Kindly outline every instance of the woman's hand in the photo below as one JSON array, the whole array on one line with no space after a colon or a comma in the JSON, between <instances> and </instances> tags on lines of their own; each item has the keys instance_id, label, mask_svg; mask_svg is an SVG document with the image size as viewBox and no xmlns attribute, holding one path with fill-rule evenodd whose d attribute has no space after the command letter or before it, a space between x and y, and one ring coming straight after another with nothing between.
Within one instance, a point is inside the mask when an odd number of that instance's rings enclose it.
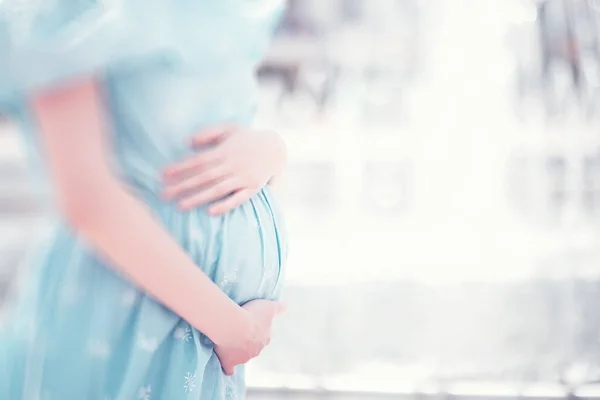
<instances>
[{"instance_id":1,"label":"woman's hand","mask_svg":"<svg viewBox=\"0 0 600 400\"><path fill-rule=\"evenodd\" d=\"M164 173L165 187L164 194L167 199L176 200L182 209L188 209L214 202L209 209L210 214L223 214L241 205L257 193L276 175L280 173L286 161L285 145L280 136L273 132L252 130L233 126L224 126L201 133L193 139L192 145L200 151L190 158L169 167Z\"/></svg>"},{"instance_id":2,"label":"woman's hand","mask_svg":"<svg viewBox=\"0 0 600 400\"><path fill-rule=\"evenodd\" d=\"M246 363L260 354L260 353L270 342L272 324L275 317L283 312L285 307L280 303L267 300L255 300L245 304L242 308L249 314L251 321L251 330L244 344L219 345L215 344L214 350L218 357L225 374L230 375L234 374L236 366Z\"/></svg>"}]
</instances>

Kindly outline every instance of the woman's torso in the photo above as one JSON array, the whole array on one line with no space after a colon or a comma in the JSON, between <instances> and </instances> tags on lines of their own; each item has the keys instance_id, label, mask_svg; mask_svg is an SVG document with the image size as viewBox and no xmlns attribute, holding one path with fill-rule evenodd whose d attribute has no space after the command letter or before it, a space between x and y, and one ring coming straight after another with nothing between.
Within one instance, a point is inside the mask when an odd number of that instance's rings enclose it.
<instances>
[{"instance_id":1,"label":"woman's torso","mask_svg":"<svg viewBox=\"0 0 600 400\"><path fill-rule=\"evenodd\" d=\"M112 138L116 171L191 256L231 297L240 302L260 297L278 297L281 271L287 247L281 211L269 188L265 188L248 202L224 216L209 216L203 207L186 213L179 211L176 206L161 199L161 175L165 167L173 162L193 155L189 140L206 128L223 123L251 124L257 106L258 90L254 70L268 43L269 22L276 10L277 1L265 0L188 1L178 12L178 18L168 18L178 21L178 47L171 53L164 53L121 68L110 69L103 77L107 110L113 126Z\"/></svg>"}]
</instances>

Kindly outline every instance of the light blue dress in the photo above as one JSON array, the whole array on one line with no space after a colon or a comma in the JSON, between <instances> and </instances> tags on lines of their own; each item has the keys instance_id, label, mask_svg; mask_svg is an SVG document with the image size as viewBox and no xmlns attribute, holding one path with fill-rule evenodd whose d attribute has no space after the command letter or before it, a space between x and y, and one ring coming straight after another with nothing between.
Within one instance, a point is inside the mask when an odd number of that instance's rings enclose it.
<instances>
[{"instance_id":1,"label":"light blue dress","mask_svg":"<svg viewBox=\"0 0 600 400\"><path fill-rule=\"evenodd\" d=\"M283 7L279 0L0 0L0 110L12 114L22 126L42 183L48 182L36 146L35 122L26 106L25 94L40 88L55 86L74 77L95 74L103 79L106 95L105 102L114 127L114 154L115 170L204 271L234 300L240 304L256 298L279 298L286 250L286 238L280 208L267 187L242 206L224 216L212 217L202 208L185 213L160 198L161 172L165 166L190 154L189 138L206 127L225 122L250 124L256 108L258 90L253 71L269 44L269 38ZM232 377L225 377L209 340L177 316L122 279L59 219L56 229L29 272L23 289L3 322L0 337L0 400L182 400L243 399L245 389L243 367Z\"/></svg>"}]
</instances>

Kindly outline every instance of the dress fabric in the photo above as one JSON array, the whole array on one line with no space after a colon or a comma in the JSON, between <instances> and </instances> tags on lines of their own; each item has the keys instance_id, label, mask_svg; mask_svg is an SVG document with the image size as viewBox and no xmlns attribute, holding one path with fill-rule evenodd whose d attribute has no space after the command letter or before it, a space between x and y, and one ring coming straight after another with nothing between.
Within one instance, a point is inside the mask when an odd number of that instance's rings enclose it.
<instances>
[{"instance_id":1,"label":"dress fabric","mask_svg":"<svg viewBox=\"0 0 600 400\"><path fill-rule=\"evenodd\" d=\"M114 170L210 278L239 304L258 298L276 299L280 296L287 245L284 220L279 206L268 186L240 207L223 216L209 216L204 207L183 213L160 197L163 167L192 153L189 147L190 138L207 127L224 122L251 125L259 94L254 71L265 52L284 5L277 0L0 0L0 111L11 115L19 124L41 187L48 183L36 142L36 125L27 106L26 94L58 86L73 79L94 75L102 82L104 101L113 130ZM0 398L10 400L203 400L244 398L245 387L243 366L231 377L224 376L210 340L173 313L131 285L118 274L57 216L54 230L32 261L21 289L6 311L0 333ZM51 189L46 197L49 204L54 200Z\"/></svg>"}]
</instances>

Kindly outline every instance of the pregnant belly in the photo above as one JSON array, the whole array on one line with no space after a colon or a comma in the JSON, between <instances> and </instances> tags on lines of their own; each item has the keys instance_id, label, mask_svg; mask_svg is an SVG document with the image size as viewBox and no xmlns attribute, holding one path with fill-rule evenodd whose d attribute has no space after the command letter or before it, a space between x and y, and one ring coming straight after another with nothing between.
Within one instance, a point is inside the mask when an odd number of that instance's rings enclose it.
<instances>
[{"instance_id":1,"label":"pregnant belly","mask_svg":"<svg viewBox=\"0 0 600 400\"><path fill-rule=\"evenodd\" d=\"M287 240L282 213L276 200L268 187L260 192L249 201L231 212L221 216L210 216L203 207L187 212L178 211L175 206L157 201L154 196L150 204L160 219L195 262L223 291L240 304L256 298L264 298L275 299L279 297L283 278L283 267L287 254Z\"/></svg>"}]
</instances>

